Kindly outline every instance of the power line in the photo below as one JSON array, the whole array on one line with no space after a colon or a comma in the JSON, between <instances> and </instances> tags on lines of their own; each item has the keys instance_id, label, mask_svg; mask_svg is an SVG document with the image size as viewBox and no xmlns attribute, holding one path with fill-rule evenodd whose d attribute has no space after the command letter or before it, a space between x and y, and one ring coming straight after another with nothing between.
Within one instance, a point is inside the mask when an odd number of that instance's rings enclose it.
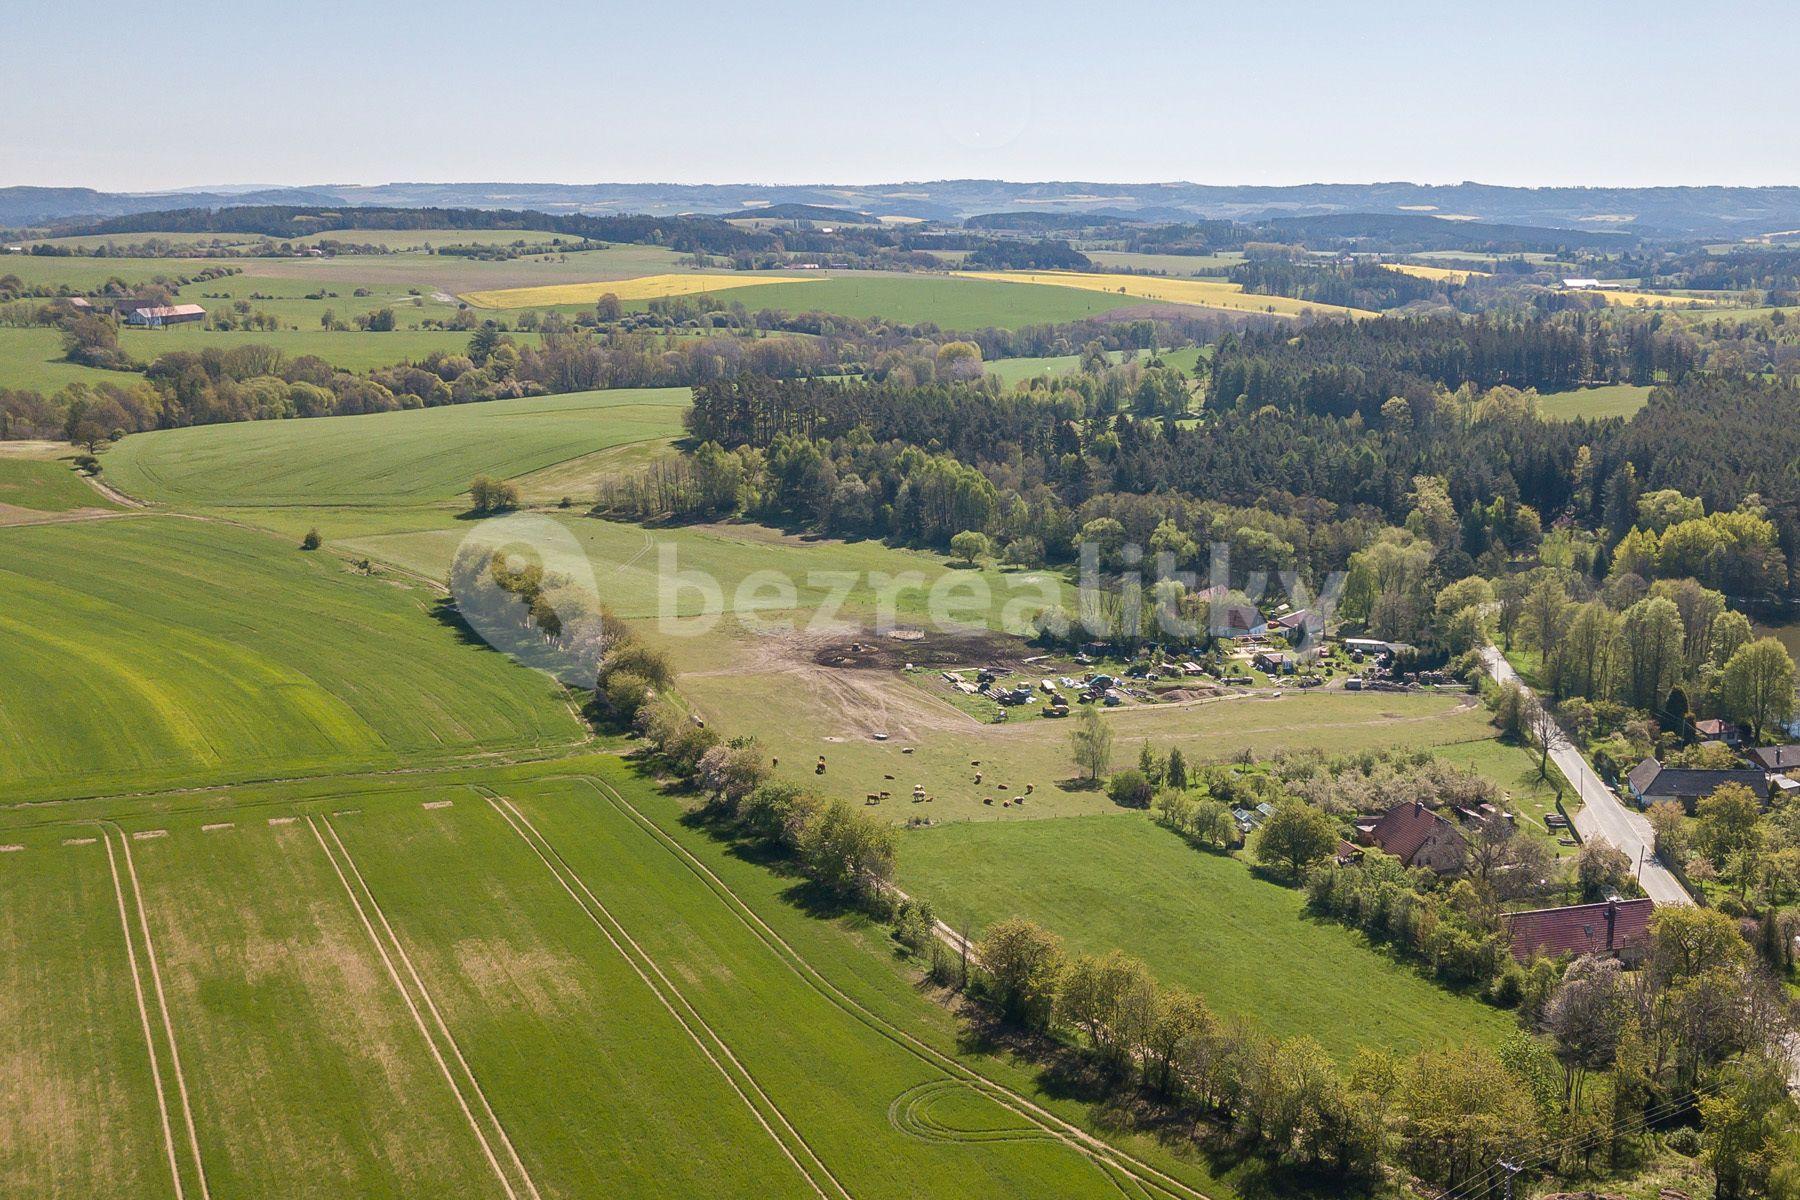
<instances>
[{"instance_id":1,"label":"power line","mask_svg":"<svg viewBox=\"0 0 1800 1200\"><path fill-rule=\"evenodd\" d=\"M1522 1160L1502 1160L1445 1193L1440 1200L1464 1200L1492 1186L1505 1170L1510 1190L1511 1177L1521 1171L1536 1170L1560 1159L1566 1154L1587 1148L1587 1144L1603 1138L1636 1133L1692 1105L1700 1099L1722 1089L1726 1083L1719 1081L1693 1090L1687 1097L1662 1102L1627 1120L1566 1137L1550 1145L1538 1157Z\"/></svg>"}]
</instances>

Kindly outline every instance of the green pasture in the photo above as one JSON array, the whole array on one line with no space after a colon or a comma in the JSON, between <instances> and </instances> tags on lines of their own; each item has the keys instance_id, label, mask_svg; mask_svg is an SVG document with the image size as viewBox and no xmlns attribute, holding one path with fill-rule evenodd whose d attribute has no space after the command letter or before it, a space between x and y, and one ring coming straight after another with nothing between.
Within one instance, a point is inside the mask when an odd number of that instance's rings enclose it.
<instances>
[{"instance_id":1,"label":"green pasture","mask_svg":"<svg viewBox=\"0 0 1800 1200\"><path fill-rule=\"evenodd\" d=\"M27 285L66 288L74 294L102 290L109 282L117 281L131 287L152 283L166 283L172 287L179 278L191 278L206 269L241 265L237 260L187 258L8 255L0 258L0 277L15 276ZM209 285L197 284L196 291Z\"/></svg>"},{"instance_id":2,"label":"green pasture","mask_svg":"<svg viewBox=\"0 0 1800 1200\"><path fill-rule=\"evenodd\" d=\"M1041 818L1112 810L1105 793L1084 783L1074 761L1070 741L1073 719L1050 719L1035 705L1010 709L1005 723L992 725L963 709L934 669L911 674L815 667L806 645L721 637L672 646L684 669L681 692L695 710L720 727L755 735L780 763L779 773L828 794L860 802L871 793L891 792L876 810L896 823L912 819L1022 823ZM1282 750L1316 749L1329 755L1383 748L1433 751L1453 762L1475 757L1478 771L1505 787L1513 786L1525 760L1487 755L1494 734L1483 716L1460 709L1444 696L1373 696L1334 690L1284 694L1280 699L1233 697L1187 704L1135 704L1104 711L1103 719L1114 734L1114 769L1132 764L1146 742L1162 754L1178 746L1189 762L1222 761L1247 752L1265 757ZM929 803L911 803L914 785L923 787ZM828 761L825 775L813 770L820 755ZM1028 794L1025 805L1009 807L1004 802Z\"/></svg>"},{"instance_id":3,"label":"green pasture","mask_svg":"<svg viewBox=\"0 0 1800 1200\"><path fill-rule=\"evenodd\" d=\"M73 383L101 384L108 383L128 385L140 378L133 374L101 369L65 362L61 330L48 327L0 327L0 389L32 390L48 396Z\"/></svg>"},{"instance_id":4,"label":"green pasture","mask_svg":"<svg viewBox=\"0 0 1800 1200\"><path fill-rule=\"evenodd\" d=\"M1570 420L1581 419L1596 420L1614 417L1630 418L1645 406L1652 389L1648 386L1614 384L1541 394L1539 401L1539 411L1545 418L1553 420Z\"/></svg>"},{"instance_id":5,"label":"green pasture","mask_svg":"<svg viewBox=\"0 0 1800 1200\"><path fill-rule=\"evenodd\" d=\"M940 917L958 925L968 917L976 933L999 920L1022 915L1058 933L1070 949L1094 954L1120 949L1145 961L1158 980L1193 988L1219 1013L1242 1017L1275 1036L1312 1035L1342 1061L1363 1045L1409 1053L1442 1045L1496 1045L1515 1024L1510 1014L1440 988L1345 927L1307 916L1302 892L1256 878L1241 861L1201 851L1138 813L1017 823L962 823L906 833L899 854L901 886L934 902Z\"/></svg>"}]
</instances>

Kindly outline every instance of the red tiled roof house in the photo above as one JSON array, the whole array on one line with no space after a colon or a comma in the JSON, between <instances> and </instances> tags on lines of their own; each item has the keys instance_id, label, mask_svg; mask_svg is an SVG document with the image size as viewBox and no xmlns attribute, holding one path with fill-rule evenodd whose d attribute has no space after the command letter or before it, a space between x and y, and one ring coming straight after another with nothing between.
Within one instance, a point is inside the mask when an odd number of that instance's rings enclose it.
<instances>
[{"instance_id":1,"label":"red tiled roof house","mask_svg":"<svg viewBox=\"0 0 1800 1200\"><path fill-rule=\"evenodd\" d=\"M1648 897L1504 914L1514 957L1523 962L1535 956L1560 957L1565 955L1616 954L1628 967L1639 964L1647 948L1649 925L1654 905Z\"/></svg>"},{"instance_id":2,"label":"red tiled roof house","mask_svg":"<svg viewBox=\"0 0 1800 1200\"><path fill-rule=\"evenodd\" d=\"M1466 854L1466 842L1460 831L1450 822L1419 802L1408 802L1391 807L1374 825L1360 834L1362 840L1401 860L1407 867L1425 867L1441 875L1456 873L1462 869Z\"/></svg>"}]
</instances>

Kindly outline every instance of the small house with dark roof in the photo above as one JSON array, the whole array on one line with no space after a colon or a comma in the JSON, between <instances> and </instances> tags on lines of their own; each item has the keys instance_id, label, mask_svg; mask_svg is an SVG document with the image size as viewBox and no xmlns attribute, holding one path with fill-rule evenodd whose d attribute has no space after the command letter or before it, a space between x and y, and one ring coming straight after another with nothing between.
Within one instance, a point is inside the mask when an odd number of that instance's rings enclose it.
<instances>
[{"instance_id":1,"label":"small house with dark roof","mask_svg":"<svg viewBox=\"0 0 1800 1200\"><path fill-rule=\"evenodd\" d=\"M1216 607L1210 611L1211 633L1217 639L1242 639L1263 637L1268 631L1268 623L1254 607L1244 605L1231 604Z\"/></svg>"},{"instance_id":2,"label":"small house with dark roof","mask_svg":"<svg viewBox=\"0 0 1800 1200\"><path fill-rule=\"evenodd\" d=\"M1658 802L1671 801L1680 803L1692 814L1700 800L1726 784L1740 784L1750 789L1764 806L1768 805L1770 790L1767 774L1761 769L1750 768L1721 770L1668 768L1652 757L1644 760L1629 773L1626 780L1627 790L1640 808L1645 809Z\"/></svg>"},{"instance_id":3,"label":"small house with dark roof","mask_svg":"<svg viewBox=\"0 0 1800 1200\"><path fill-rule=\"evenodd\" d=\"M1425 867L1441 875L1454 874L1462 869L1466 857L1467 841L1456 826L1420 802L1407 802L1392 807L1371 826L1359 828L1359 839L1397 858L1408 867Z\"/></svg>"},{"instance_id":4,"label":"small house with dark roof","mask_svg":"<svg viewBox=\"0 0 1800 1200\"><path fill-rule=\"evenodd\" d=\"M1800 772L1800 743L1787 745L1755 748L1748 751L1748 756L1756 767L1770 774L1787 774L1791 772Z\"/></svg>"},{"instance_id":5,"label":"small house with dark roof","mask_svg":"<svg viewBox=\"0 0 1800 1200\"><path fill-rule=\"evenodd\" d=\"M1526 961L1538 956L1555 957L1603 954L1616 956L1628 966L1637 966L1646 953L1653 902L1648 897L1512 913L1503 915L1515 959Z\"/></svg>"}]
</instances>

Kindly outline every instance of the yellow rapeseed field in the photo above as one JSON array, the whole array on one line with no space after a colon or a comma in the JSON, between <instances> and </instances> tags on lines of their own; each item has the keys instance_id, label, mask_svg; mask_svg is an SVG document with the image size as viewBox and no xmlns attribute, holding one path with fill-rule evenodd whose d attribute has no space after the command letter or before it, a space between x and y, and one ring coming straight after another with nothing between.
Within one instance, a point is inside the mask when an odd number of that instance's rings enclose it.
<instances>
[{"instance_id":1,"label":"yellow rapeseed field","mask_svg":"<svg viewBox=\"0 0 1800 1200\"><path fill-rule=\"evenodd\" d=\"M619 280L521 287L463 293L461 298L474 307L504 309L593 303L606 294L613 294L623 301L644 300L772 284L809 282L822 277L817 274L787 276L755 273L730 274L667 273Z\"/></svg>"},{"instance_id":2,"label":"yellow rapeseed field","mask_svg":"<svg viewBox=\"0 0 1800 1200\"><path fill-rule=\"evenodd\" d=\"M957 273L960 277L1005 282L1057 286L1140 297L1148 300L1246 312L1296 316L1304 313L1371 318L1376 313L1353 308L1308 302L1286 297L1246 293L1240 285L1223 281L1116 274L1095 274L1075 272L974 271Z\"/></svg>"},{"instance_id":3,"label":"yellow rapeseed field","mask_svg":"<svg viewBox=\"0 0 1800 1200\"><path fill-rule=\"evenodd\" d=\"M1609 306L1638 307L1714 307L1718 302L1714 300L1694 297L1627 290L1597 289L1597 294L1601 295Z\"/></svg>"},{"instance_id":4,"label":"yellow rapeseed field","mask_svg":"<svg viewBox=\"0 0 1800 1200\"><path fill-rule=\"evenodd\" d=\"M1385 268L1407 275L1433 281L1446 281L1458 284L1465 284L1470 277L1487 277L1489 272L1466 269L1445 268L1406 263L1384 263Z\"/></svg>"}]
</instances>

